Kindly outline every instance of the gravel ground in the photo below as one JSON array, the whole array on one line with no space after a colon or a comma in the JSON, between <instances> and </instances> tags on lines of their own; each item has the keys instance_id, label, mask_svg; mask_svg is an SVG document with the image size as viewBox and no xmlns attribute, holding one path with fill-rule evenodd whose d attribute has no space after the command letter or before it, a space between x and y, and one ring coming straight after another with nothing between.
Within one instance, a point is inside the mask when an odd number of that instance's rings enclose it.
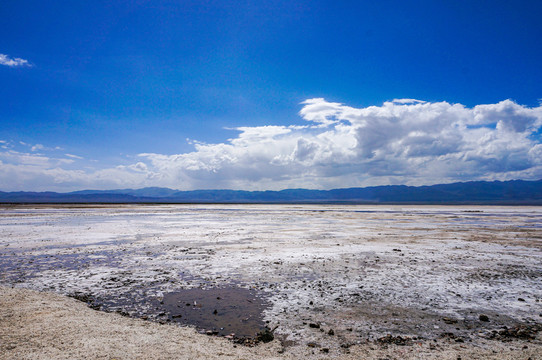
<instances>
[{"instance_id":1,"label":"gravel ground","mask_svg":"<svg viewBox=\"0 0 542 360\"><path fill-rule=\"evenodd\" d=\"M541 359L542 285L542 207L379 206L273 205L184 205L136 206L7 206L0 208L0 283L7 287L2 288L2 352L7 358L36 357L43 352L43 358L178 358L181 347L192 358L200 356L192 351L208 351L207 357L230 355L249 358L259 357L432 358L488 358ZM184 293L221 295L224 288L235 302L262 302L250 307L236 306L241 312L227 318L259 316L275 334L275 341L251 348L178 326L191 325L201 332L218 330L188 321L187 309L206 311L205 302L192 299L181 317L161 304ZM146 330L178 335L166 344L144 334ZM74 296L102 312L91 310L84 303L51 293ZM243 292L252 294L250 299L239 298ZM143 347L148 338L157 343ZM65 340L71 336L79 336L78 340ZM215 317L221 320L221 307ZM219 346L213 351L210 342ZM36 293L22 288L43 291Z\"/></svg>"},{"instance_id":2,"label":"gravel ground","mask_svg":"<svg viewBox=\"0 0 542 360\"><path fill-rule=\"evenodd\" d=\"M480 343L476 346L461 344L445 339L428 344L418 343L409 346L364 344L351 347L347 353L325 353L321 349L295 347L287 350L277 341L250 347L235 344L223 338L199 334L193 328L165 325L93 310L76 300L51 293L38 292L25 289L0 287L0 359L207 359L324 359L332 357L339 359L501 359L542 359L542 349L540 344L512 341L507 343L495 342Z\"/></svg>"}]
</instances>

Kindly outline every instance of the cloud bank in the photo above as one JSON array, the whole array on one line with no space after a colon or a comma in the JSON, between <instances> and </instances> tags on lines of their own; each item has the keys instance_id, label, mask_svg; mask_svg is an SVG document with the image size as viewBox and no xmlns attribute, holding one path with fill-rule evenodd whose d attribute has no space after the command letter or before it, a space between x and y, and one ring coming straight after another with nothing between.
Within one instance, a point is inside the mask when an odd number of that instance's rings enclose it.
<instances>
[{"instance_id":1,"label":"cloud bank","mask_svg":"<svg viewBox=\"0 0 542 360\"><path fill-rule=\"evenodd\" d=\"M0 180L5 184L11 178L27 189L29 185L68 190L87 188L101 188L163 186L179 189L217 189L221 188L253 190L295 188L303 187L324 189L359 186L397 184L416 185L476 180L542 179L542 106L531 108L506 100L494 104L478 105L472 108L446 102L428 102L412 99L397 99L375 106L356 108L319 98L303 101L299 115L304 121L304 125L243 127L236 128L238 135L222 143L210 144L194 141L194 151L181 154L164 154L150 153L138 154L138 161L132 164L91 171L82 169L66 169L67 163L80 160L72 156L62 159L43 159L41 154L0 152Z\"/></svg>"},{"instance_id":2,"label":"cloud bank","mask_svg":"<svg viewBox=\"0 0 542 360\"><path fill-rule=\"evenodd\" d=\"M14 67L31 66L29 62L26 60L19 58L11 58L7 55L3 54L0 54L0 65L6 65L4 66Z\"/></svg>"}]
</instances>

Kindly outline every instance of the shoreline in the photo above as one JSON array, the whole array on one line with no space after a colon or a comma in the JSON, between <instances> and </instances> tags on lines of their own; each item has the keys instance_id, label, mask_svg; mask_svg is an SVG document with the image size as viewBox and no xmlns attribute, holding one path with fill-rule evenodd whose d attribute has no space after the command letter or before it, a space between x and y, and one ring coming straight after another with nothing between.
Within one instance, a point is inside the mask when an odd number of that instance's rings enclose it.
<instances>
[{"instance_id":1,"label":"shoreline","mask_svg":"<svg viewBox=\"0 0 542 360\"><path fill-rule=\"evenodd\" d=\"M238 345L224 338L200 334L190 327L183 327L124 317L118 314L97 311L74 299L52 293L0 286L0 359L192 359L196 358L219 359L249 359L253 358L272 359L323 359L327 358L344 359L459 359L542 359L542 347L539 334L535 342L513 340L508 342L492 341L483 341L476 345L456 343L452 339L424 342L403 346L392 344L377 344L371 343L355 345L342 352L326 352L320 348L304 346L283 346L278 339L268 343L250 347Z\"/></svg>"}]
</instances>

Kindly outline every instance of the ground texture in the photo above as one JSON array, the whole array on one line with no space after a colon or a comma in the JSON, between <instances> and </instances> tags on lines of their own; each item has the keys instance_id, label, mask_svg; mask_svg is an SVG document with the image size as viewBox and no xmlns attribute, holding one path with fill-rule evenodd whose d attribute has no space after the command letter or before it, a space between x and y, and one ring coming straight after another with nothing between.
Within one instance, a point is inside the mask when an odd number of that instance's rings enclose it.
<instances>
[{"instance_id":1,"label":"ground texture","mask_svg":"<svg viewBox=\"0 0 542 360\"><path fill-rule=\"evenodd\" d=\"M2 207L0 215L0 299L0 353L2 358L227 358L297 358L301 357L372 358L456 358L542 359L542 208L522 207L422 207L351 206L173 205L169 206L28 206ZM251 348L240 344L234 333L231 340L204 334L227 333L228 328L219 321L231 322L238 316L274 330L274 340ZM212 294L214 308L206 308L206 298L181 301L190 291L190 296ZM204 313L218 325L194 321L196 310ZM228 298L234 302L217 309Z\"/></svg>"}]
</instances>

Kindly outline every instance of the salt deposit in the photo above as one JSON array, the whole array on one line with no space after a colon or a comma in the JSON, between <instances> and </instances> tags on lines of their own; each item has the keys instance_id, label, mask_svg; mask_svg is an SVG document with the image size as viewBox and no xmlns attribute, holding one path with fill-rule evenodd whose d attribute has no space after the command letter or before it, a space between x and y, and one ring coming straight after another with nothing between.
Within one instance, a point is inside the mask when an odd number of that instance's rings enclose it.
<instances>
[{"instance_id":1,"label":"salt deposit","mask_svg":"<svg viewBox=\"0 0 542 360\"><path fill-rule=\"evenodd\" d=\"M357 344L386 342L386 335L425 342L446 337L458 342L481 343L503 340L502 329L523 326L534 334L531 346L541 346L540 335L536 335L542 319L542 207L277 205L126 205L116 206L5 206L0 209L0 284L50 291L84 298L100 309L165 323L169 317L151 305L167 294L183 289L235 286L252 289L269 303L262 315L270 328L275 328L276 339L291 348L313 345L339 352ZM479 315L486 315L490 321L482 321Z\"/></svg>"}]
</instances>

